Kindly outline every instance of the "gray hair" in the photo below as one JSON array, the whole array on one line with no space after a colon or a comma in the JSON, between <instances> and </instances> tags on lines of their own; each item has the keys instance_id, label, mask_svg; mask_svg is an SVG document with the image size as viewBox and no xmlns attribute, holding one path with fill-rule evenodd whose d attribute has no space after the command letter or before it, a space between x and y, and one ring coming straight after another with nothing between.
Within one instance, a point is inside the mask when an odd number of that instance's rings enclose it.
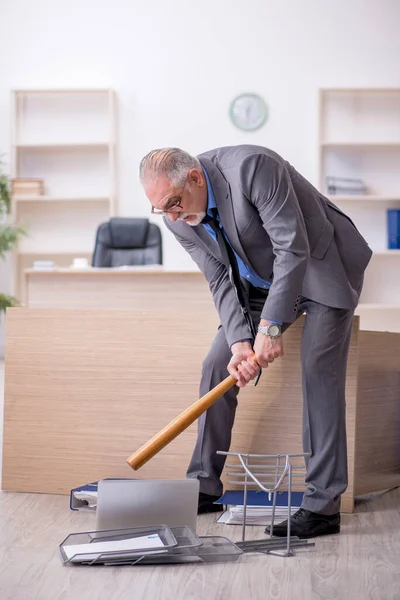
<instances>
[{"instance_id":1,"label":"gray hair","mask_svg":"<svg viewBox=\"0 0 400 600\"><path fill-rule=\"evenodd\" d=\"M147 154L142 160L140 164L140 180L142 184L146 181L155 180L160 176L166 176L173 186L178 187L184 185L189 171L194 168L201 170L201 164L199 160L188 153L178 148L165 148L154 150Z\"/></svg>"}]
</instances>

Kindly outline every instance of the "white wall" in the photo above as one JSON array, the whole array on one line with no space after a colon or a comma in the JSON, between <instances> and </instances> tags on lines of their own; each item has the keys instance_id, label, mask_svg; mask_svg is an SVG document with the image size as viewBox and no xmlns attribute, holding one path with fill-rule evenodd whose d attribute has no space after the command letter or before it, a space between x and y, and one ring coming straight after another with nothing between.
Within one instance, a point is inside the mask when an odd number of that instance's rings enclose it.
<instances>
[{"instance_id":1,"label":"white wall","mask_svg":"<svg viewBox=\"0 0 400 600\"><path fill-rule=\"evenodd\" d=\"M80 87L111 87L117 91L119 106L119 199L121 215L148 215L148 205L138 182L138 165L142 156L153 147L175 145L196 153L221 145L247 143L267 145L281 153L312 181L317 183L317 91L319 87L400 86L400 2L396 0L218 0L151 0L14 0L2 3L0 19L0 154L9 150L9 90L15 88ZM270 110L270 119L260 131L246 134L235 129L227 118L231 98L242 91L253 91L264 95ZM191 261L169 234L164 233L165 261L168 268L192 269ZM8 278L3 275L0 286L4 290Z\"/></svg>"}]
</instances>

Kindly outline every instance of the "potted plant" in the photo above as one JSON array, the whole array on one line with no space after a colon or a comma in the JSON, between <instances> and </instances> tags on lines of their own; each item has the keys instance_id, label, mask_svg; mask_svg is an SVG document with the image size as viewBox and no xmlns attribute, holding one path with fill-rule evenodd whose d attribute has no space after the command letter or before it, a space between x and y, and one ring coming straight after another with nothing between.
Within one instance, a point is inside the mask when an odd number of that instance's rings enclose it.
<instances>
[{"instance_id":1,"label":"potted plant","mask_svg":"<svg viewBox=\"0 0 400 600\"><path fill-rule=\"evenodd\" d=\"M11 204L12 200L10 190L9 179L2 169L2 164L0 161L0 260L4 260L6 256L16 245L20 237L27 234L24 228L12 222L11 217ZM5 312L8 307L18 306L18 301L15 297L5 294L0 291L0 314Z\"/></svg>"}]
</instances>

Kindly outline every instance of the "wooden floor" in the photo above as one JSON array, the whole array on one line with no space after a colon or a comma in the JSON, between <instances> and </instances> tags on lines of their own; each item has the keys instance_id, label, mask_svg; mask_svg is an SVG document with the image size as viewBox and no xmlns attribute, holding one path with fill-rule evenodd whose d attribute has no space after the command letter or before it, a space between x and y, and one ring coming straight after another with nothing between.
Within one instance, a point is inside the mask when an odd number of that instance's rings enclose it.
<instances>
[{"instance_id":1,"label":"wooden floor","mask_svg":"<svg viewBox=\"0 0 400 600\"><path fill-rule=\"evenodd\" d=\"M400 488L359 502L355 514L342 516L342 534L318 539L314 548L297 550L295 557L287 559L265 555L249 554L241 556L238 562L229 564L143 567L106 567L62 566L57 545L70 533L94 529L94 514L70 511L68 497L4 492L0 492L0 600L270 600L400 600ZM198 519L198 531L202 534L224 535L234 540L240 539L240 527L216 525L214 515L205 515ZM264 538L263 527L248 528L250 538Z\"/></svg>"}]
</instances>

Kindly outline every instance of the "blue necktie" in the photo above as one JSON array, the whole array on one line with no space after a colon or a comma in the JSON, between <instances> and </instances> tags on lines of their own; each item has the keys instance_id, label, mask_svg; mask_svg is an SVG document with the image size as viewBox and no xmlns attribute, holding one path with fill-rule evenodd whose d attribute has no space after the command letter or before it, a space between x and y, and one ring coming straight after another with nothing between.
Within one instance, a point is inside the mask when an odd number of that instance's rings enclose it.
<instances>
[{"instance_id":1,"label":"blue necktie","mask_svg":"<svg viewBox=\"0 0 400 600\"><path fill-rule=\"evenodd\" d=\"M212 228L216 235L217 241L225 262L229 266L228 270L231 283L234 289L243 315L250 330L252 336L255 341L256 330L252 319L246 294L244 292L239 269L235 254L233 250L222 231L216 218L212 218L207 216L201 221L208 224ZM256 386L258 382L262 372L261 370L255 381ZM214 216L215 213L213 208Z\"/></svg>"}]
</instances>

